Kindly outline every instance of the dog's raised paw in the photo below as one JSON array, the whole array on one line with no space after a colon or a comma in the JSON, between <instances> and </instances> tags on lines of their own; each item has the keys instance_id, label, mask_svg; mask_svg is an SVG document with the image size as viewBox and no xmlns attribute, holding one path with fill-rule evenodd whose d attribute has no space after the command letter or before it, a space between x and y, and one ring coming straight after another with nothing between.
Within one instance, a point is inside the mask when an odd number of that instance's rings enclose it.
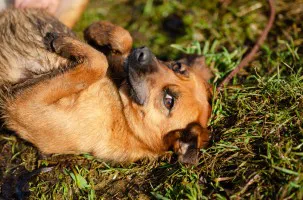
<instances>
[{"instance_id":1,"label":"dog's raised paw","mask_svg":"<svg viewBox=\"0 0 303 200\"><path fill-rule=\"evenodd\" d=\"M55 32L47 32L43 39L43 42L47 50L50 51L55 52L55 50L53 46L53 41L59 37L59 34Z\"/></svg>"}]
</instances>

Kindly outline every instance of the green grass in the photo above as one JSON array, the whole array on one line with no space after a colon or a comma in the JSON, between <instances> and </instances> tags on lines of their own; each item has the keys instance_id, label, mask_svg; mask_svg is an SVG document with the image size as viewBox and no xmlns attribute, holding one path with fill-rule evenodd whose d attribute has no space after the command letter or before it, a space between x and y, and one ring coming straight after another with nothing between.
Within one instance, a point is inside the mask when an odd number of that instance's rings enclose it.
<instances>
[{"instance_id":1,"label":"green grass","mask_svg":"<svg viewBox=\"0 0 303 200\"><path fill-rule=\"evenodd\" d=\"M295 0L291 2L281 1L276 2L277 14L276 22L266 42L262 47L256 59L232 81L230 85L213 99L213 109L210 128L214 136L213 145L209 148L201 152L198 166L185 166L175 161L170 153L154 161L143 160L135 163L120 165L103 162L88 155L54 155L48 158L41 158L35 148L13 135L3 132L0 136L0 189L4 191L3 196L10 196L9 192L19 175L43 166L55 166L54 170L34 177L29 182L30 199L236 199L303 199L303 36L303 1ZM217 1L172 1L106 1L92 1L75 30L81 38L81 31L92 22L103 18L123 26L130 31L134 38L135 46L145 45L151 48L156 55L163 59L173 59L180 58L184 52L203 54L216 77L212 81L215 86L236 66L255 41L267 21L268 7L266 1L232 1L227 6ZM183 22L182 30L177 28L173 30L163 26L164 21L169 19L170 15L178 23Z\"/></svg>"}]
</instances>

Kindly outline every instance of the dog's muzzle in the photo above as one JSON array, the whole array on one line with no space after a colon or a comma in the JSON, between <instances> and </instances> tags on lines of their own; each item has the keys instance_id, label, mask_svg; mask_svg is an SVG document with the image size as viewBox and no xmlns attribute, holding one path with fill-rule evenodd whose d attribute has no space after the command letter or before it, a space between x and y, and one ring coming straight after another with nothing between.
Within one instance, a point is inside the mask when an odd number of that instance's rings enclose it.
<instances>
[{"instance_id":1,"label":"dog's muzzle","mask_svg":"<svg viewBox=\"0 0 303 200\"><path fill-rule=\"evenodd\" d=\"M125 63L124 67L126 72L128 72L131 70L132 70L139 74L151 73L152 72L156 69L155 57L148 47L142 47L141 48L137 48L132 50Z\"/></svg>"},{"instance_id":2,"label":"dog's muzzle","mask_svg":"<svg viewBox=\"0 0 303 200\"><path fill-rule=\"evenodd\" d=\"M148 75L156 71L157 67L156 59L152 52L151 52L149 48L145 47L141 47L133 50L132 51L126 60L124 64L124 68L127 75L127 80L129 84L130 88L130 95L131 97L137 104L142 105L147 101L148 95L149 93L146 80Z\"/></svg>"}]
</instances>

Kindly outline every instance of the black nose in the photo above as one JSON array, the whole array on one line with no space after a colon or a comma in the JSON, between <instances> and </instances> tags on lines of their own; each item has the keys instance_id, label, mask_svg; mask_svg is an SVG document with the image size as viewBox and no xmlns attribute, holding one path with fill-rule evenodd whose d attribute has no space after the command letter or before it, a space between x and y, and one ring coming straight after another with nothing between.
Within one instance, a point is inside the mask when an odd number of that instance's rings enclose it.
<instances>
[{"instance_id":1,"label":"black nose","mask_svg":"<svg viewBox=\"0 0 303 200\"><path fill-rule=\"evenodd\" d=\"M141 65L146 65L150 64L150 63L152 59L152 54L150 50L146 47L143 47L136 49L135 56L137 62Z\"/></svg>"},{"instance_id":2,"label":"black nose","mask_svg":"<svg viewBox=\"0 0 303 200\"><path fill-rule=\"evenodd\" d=\"M145 47L141 47L139 48L133 49L131 53L124 64L124 68L126 72L130 71L130 70L134 71L138 73L151 73L157 70L157 66L156 59L152 52L151 52L149 48Z\"/></svg>"}]
</instances>

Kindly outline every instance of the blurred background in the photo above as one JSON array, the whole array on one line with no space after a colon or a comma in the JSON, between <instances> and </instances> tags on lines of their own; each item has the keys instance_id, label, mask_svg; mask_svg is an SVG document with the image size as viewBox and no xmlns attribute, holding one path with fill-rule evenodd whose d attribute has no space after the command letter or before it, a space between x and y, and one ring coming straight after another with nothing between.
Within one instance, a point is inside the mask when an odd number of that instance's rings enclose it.
<instances>
[{"instance_id":1,"label":"blurred background","mask_svg":"<svg viewBox=\"0 0 303 200\"><path fill-rule=\"evenodd\" d=\"M83 16L74 29L80 36L84 28L94 21L103 20L107 20L119 25L129 30L134 39L134 46L149 46L158 58L166 60L175 59L182 57L184 53L204 54L216 75L215 82L223 77L236 66L241 58L253 45L262 31L268 19L269 13L269 6L267 1L228 0L200 1L189 0L183 1L177 0L173 1L169 0L119 0L115 1L109 0L91 0ZM293 46L299 46L303 44L302 38L303 16L303 0L283 1L279 0L275 2L277 14L275 23L273 29L270 33L267 41L263 47L263 51L270 52L275 56L275 49L286 48L278 45L286 41L291 42ZM269 64L267 68L261 67L259 70L266 72L273 70ZM257 62L253 67L260 67ZM229 54L227 57L220 54ZM298 51L302 54L302 48ZM244 70L241 74L245 74Z\"/></svg>"}]
</instances>

